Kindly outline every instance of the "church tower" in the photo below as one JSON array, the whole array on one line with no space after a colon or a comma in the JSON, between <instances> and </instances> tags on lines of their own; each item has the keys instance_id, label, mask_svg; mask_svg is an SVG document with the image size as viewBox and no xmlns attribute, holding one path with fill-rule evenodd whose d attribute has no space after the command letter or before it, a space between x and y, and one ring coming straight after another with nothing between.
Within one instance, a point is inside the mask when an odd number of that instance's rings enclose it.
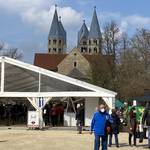
<instances>
[{"instance_id":1,"label":"church tower","mask_svg":"<svg viewBox=\"0 0 150 150\"><path fill-rule=\"evenodd\" d=\"M88 50L89 54L96 54L101 53L102 45L102 35L101 33L99 24L96 11L96 7L94 7L94 11L91 24L89 33L88 38Z\"/></svg>"},{"instance_id":2,"label":"church tower","mask_svg":"<svg viewBox=\"0 0 150 150\"><path fill-rule=\"evenodd\" d=\"M84 21L82 26L79 32L78 33L78 42L77 46L79 50L82 54L99 54L101 53L102 45L102 35L101 33L99 24L96 11L96 7L94 7L94 11L91 24L90 28L90 32L88 29L85 23L85 21Z\"/></svg>"},{"instance_id":3,"label":"church tower","mask_svg":"<svg viewBox=\"0 0 150 150\"><path fill-rule=\"evenodd\" d=\"M88 44L87 46L89 32L85 23L85 19L83 23L83 24L79 32L78 33L78 46L77 46L80 52L83 53L87 53L88 51Z\"/></svg>"},{"instance_id":4,"label":"church tower","mask_svg":"<svg viewBox=\"0 0 150 150\"><path fill-rule=\"evenodd\" d=\"M48 53L53 54L59 54L59 53L61 54L66 53L66 32L62 24L60 16L58 19L57 8L57 6L55 6L55 11L54 15L50 29L49 35L48 38Z\"/></svg>"}]
</instances>

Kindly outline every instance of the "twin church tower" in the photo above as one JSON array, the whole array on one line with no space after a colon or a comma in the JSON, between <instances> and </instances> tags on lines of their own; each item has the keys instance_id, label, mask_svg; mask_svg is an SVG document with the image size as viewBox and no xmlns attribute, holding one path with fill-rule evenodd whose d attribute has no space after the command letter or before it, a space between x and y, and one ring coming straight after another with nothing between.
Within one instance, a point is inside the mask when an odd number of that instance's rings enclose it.
<instances>
[{"instance_id":1,"label":"twin church tower","mask_svg":"<svg viewBox=\"0 0 150 150\"><path fill-rule=\"evenodd\" d=\"M92 20L90 28L90 30L89 31L84 21L82 26L78 33L78 36L77 47L81 54L97 54L101 53L102 43L102 36L96 11L96 7L94 7L93 17ZM57 5L55 8L55 11L51 26L48 38L48 53L53 54L64 54L66 53L67 43L67 35L65 30L61 21L61 17L58 17L57 10Z\"/></svg>"}]
</instances>

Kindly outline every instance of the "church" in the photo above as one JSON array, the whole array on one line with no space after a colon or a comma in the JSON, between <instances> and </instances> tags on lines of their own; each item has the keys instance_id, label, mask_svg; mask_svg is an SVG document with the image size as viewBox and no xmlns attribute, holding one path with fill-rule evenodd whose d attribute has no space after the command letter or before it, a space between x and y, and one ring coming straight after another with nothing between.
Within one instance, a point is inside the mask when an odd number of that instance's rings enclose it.
<instances>
[{"instance_id":1,"label":"church","mask_svg":"<svg viewBox=\"0 0 150 150\"><path fill-rule=\"evenodd\" d=\"M48 44L47 53L36 53L35 56L34 61L34 65L41 67L45 69L60 73L61 74L65 75L81 80L85 81L89 81L90 77L89 73L91 69L93 63L96 63L96 65L100 66L103 60L104 61L109 65L113 65L113 56L111 55L104 55L102 52L102 36L95 6L91 23L89 31L86 24L84 20L81 28L78 33L77 41L77 45L71 50L67 50L67 34L60 17L58 17L57 8L56 6L48 37Z\"/></svg>"}]
</instances>

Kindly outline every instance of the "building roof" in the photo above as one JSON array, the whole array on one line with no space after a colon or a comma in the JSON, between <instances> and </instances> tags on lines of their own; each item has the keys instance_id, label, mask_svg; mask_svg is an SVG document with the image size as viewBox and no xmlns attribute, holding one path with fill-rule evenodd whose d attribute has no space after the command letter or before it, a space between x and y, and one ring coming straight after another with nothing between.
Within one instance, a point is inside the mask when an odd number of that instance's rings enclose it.
<instances>
[{"instance_id":1,"label":"building roof","mask_svg":"<svg viewBox=\"0 0 150 150\"><path fill-rule=\"evenodd\" d=\"M100 38L102 37L99 24L96 11L96 8L94 8L94 11L92 20L89 33L89 38L92 39L90 38L94 39L97 38L95 39Z\"/></svg>"},{"instance_id":2,"label":"building roof","mask_svg":"<svg viewBox=\"0 0 150 150\"><path fill-rule=\"evenodd\" d=\"M99 63L103 60L101 59L105 59L108 63L110 65L112 65L114 60L114 56L113 55L109 55L95 54L96 55L83 54L83 55L87 60L90 64L95 63L93 62Z\"/></svg>"},{"instance_id":3,"label":"building roof","mask_svg":"<svg viewBox=\"0 0 150 150\"><path fill-rule=\"evenodd\" d=\"M67 38L67 34L62 24L61 20L59 20L59 24L61 32L63 35L64 40L65 44L67 39L65 38Z\"/></svg>"},{"instance_id":4,"label":"building roof","mask_svg":"<svg viewBox=\"0 0 150 150\"><path fill-rule=\"evenodd\" d=\"M66 54L52 54L36 53L35 56L34 61L34 65L40 67L41 67L48 70L57 71L57 67L60 62L68 55Z\"/></svg>"},{"instance_id":5,"label":"building roof","mask_svg":"<svg viewBox=\"0 0 150 150\"><path fill-rule=\"evenodd\" d=\"M48 38L60 38L65 40L66 38L64 32L65 31L63 27L62 23L60 23L60 21L58 19L57 9L55 9L55 11L54 15L50 29L49 35Z\"/></svg>"},{"instance_id":6,"label":"building roof","mask_svg":"<svg viewBox=\"0 0 150 150\"><path fill-rule=\"evenodd\" d=\"M75 68L69 72L68 76L73 78L80 79L86 79L85 75L76 68Z\"/></svg>"},{"instance_id":7,"label":"building roof","mask_svg":"<svg viewBox=\"0 0 150 150\"><path fill-rule=\"evenodd\" d=\"M36 53L35 56L34 61L34 65L40 67L41 67L48 70L57 71L58 68L57 67L59 64L68 54L54 54L40 53ZM112 65L113 63L114 57L111 55L104 55L98 54L92 55L86 54L82 54L82 56L84 56L87 61L91 64L95 62L97 63L101 63L101 62L104 58L108 63L108 64Z\"/></svg>"},{"instance_id":8,"label":"building roof","mask_svg":"<svg viewBox=\"0 0 150 150\"><path fill-rule=\"evenodd\" d=\"M82 40L80 39L84 39L82 38L87 39L88 38L89 32L85 23L85 20L79 32L78 33L78 43Z\"/></svg>"}]
</instances>

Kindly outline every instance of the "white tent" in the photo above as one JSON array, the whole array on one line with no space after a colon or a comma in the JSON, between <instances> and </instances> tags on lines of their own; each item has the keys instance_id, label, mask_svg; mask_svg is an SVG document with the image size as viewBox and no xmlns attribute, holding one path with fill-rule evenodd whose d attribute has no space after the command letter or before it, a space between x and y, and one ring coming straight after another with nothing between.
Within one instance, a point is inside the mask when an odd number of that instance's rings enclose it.
<instances>
[{"instance_id":1,"label":"white tent","mask_svg":"<svg viewBox=\"0 0 150 150\"><path fill-rule=\"evenodd\" d=\"M5 57L0 57L0 90L0 97L24 97L28 98L28 99L35 108L41 112L42 108L38 105L39 103L38 102L39 98L44 97L44 103L43 105L53 97L82 97L91 98L102 97L106 103L110 108L114 108L114 100L117 93L85 82L75 79L69 77L64 75L43 69L39 67L28 64L17 60Z\"/></svg>"}]
</instances>

